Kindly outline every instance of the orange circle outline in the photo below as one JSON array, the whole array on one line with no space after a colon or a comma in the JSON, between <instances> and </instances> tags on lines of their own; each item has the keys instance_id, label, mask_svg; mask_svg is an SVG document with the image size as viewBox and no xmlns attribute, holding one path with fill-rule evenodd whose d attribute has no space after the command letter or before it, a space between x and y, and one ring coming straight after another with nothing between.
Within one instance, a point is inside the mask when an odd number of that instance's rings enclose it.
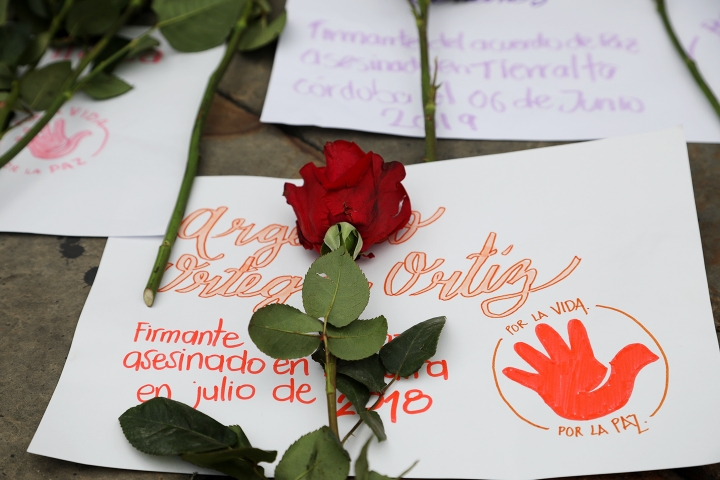
<instances>
[{"instance_id":1,"label":"orange circle outline","mask_svg":"<svg viewBox=\"0 0 720 480\"><path fill-rule=\"evenodd\" d=\"M508 401L503 394L500 387L497 376L495 367L496 361L496 356L501 342L504 339L500 338L495 348L492 361L492 370L496 388L500 396L505 403L517 417L529 424L537 428L545 430L549 430L549 428L538 425L532 422L520 415Z\"/></svg>"},{"instance_id":2,"label":"orange circle outline","mask_svg":"<svg viewBox=\"0 0 720 480\"><path fill-rule=\"evenodd\" d=\"M653 417L660 409L663 405L666 398L669 387L669 363L663 348L653 334L640 322L632 316L621 310L613 307L596 304L596 307L612 310L624 315L632 320L643 329L648 336L654 341L661 353L664 361L666 373L665 378L665 385L662 398L659 404L650 417Z\"/></svg>"},{"instance_id":3,"label":"orange circle outline","mask_svg":"<svg viewBox=\"0 0 720 480\"><path fill-rule=\"evenodd\" d=\"M663 348L653 334L640 322L632 316L621 310L613 307L596 304L597 307L615 311L629 318L642 328L645 333L652 339L660 351L664 361L666 373L665 376L665 385L663 395L659 404L650 416L653 417L662 407L666 398L669 387L669 363ZM496 358L498 350L503 338L500 338L495 347L492 360L492 368L495 385L500 397L516 416L525 422L537 428L549 430L549 428L538 425L520 415L505 397L500 387L496 371Z\"/></svg>"}]
</instances>

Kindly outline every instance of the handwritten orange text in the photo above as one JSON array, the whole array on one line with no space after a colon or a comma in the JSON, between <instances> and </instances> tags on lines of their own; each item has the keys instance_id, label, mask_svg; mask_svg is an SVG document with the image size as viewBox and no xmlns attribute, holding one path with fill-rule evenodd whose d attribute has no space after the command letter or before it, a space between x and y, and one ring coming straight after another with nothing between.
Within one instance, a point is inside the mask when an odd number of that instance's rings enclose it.
<instances>
[{"instance_id":1,"label":"handwritten orange text","mask_svg":"<svg viewBox=\"0 0 720 480\"><path fill-rule=\"evenodd\" d=\"M404 295L414 289L423 276L432 272L429 283L408 295L415 296L427 293L439 286L438 298L445 301L453 299L459 295L468 298L495 292L507 285L513 286L520 282L518 291L490 297L481 302L482 313L491 318L501 318L512 314L523 306L531 293L547 288L558 283L568 277L580 263L581 259L575 256L567 266L553 278L540 285L534 286L538 273L532 266L532 260L526 258L515 263L500 274L501 266L496 264L489 266L478 286L474 286L476 279L490 257L498 253L494 246L497 234L492 231L488 236L482 249L466 257L473 262L463 277L463 271L454 271L448 276L442 271L437 269L446 261L441 258L434 260L429 266L426 253L420 252L410 252L403 262L396 263L391 269L385 279L384 288L385 293L390 296ZM496 302L513 301L509 307L501 311L494 311L492 307ZM512 245L500 254L504 256L512 251ZM404 282L399 276L405 277Z\"/></svg>"},{"instance_id":2,"label":"handwritten orange text","mask_svg":"<svg viewBox=\"0 0 720 480\"><path fill-rule=\"evenodd\" d=\"M266 266L273 262L284 245L300 246L296 228L291 229L287 226L276 224L272 224L262 228L256 232L252 233L256 226L254 223L245 224L245 219L239 218L232 220L230 228L211 237L212 230L227 211L229 207L220 207L216 209L205 208L199 209L186 216L180 226L178 238L185 239L194 239L196 243L196 252L201 259L211 261L218 260L224 257L223 252L211 257L208 252L207 245L209 239L222 237L236 233L235 246L243 246L255 242L264 245L253 254L255 262L254 267L261 268Z\"/></svg>"},{"instance_id":3,"label":"handwritten orange text","mask_svg":"<svg viewBox=\"0 0 720 480\"><path fill-rule=\"evenodd\" d=\"M228 268L224 270L228 277L217 275L212 276L205 268L210 266L209 262L199 263L197 257L191 254L182 254L174 266L179 272L177 276L166 285L157 291L162 292L173 290L179 293L188 293L200 289L198 296L202 298L211 298L216 296L249 298L258 296L265 299L254 307L254 311L266 305L273 303L285 303L295 293L301 291L303 278L299 276L285 275L273 278L259 286L263 279L262 274L257 273L256 260L253 256L247 258L239 268ZM180 287L188 278L192 282L187 285ZM174 265L170 264L169 269Z\"/></svg>"},{"instance_id":4,"label":"handwritten orange text","mask_svg":"<svg viewBox=\"0 0 720 480\"><path fill-rule=\"evenodd\" d=\"M165 270L174 269L176 274L167 284L159 288L158 292L195 293L201 298L211 298L216 296L250 298L259 296L262 300L254 307L255 311L269 304L287 302L292 295L302 290L303 276L283 275L267 279L258 271L274 262L284 246L300 246L296 228L278 224L259 227L241 218L231 220L229 228L223 229L216 227L229 208L222 206L216 208L203 208L195 210L185 217L179 229L178 238L194 241L195 252L181 255L174 264L170 262ZM243 246L255 243L260 246L240 265L224 269L224 274L214 274L210 272L212 263L225 258L225 253L212 247L211 239L234 235L234 246ZM419 212L413 211L407 225L388 240L393 244L401 244L413 237L419 229L430 225L438 220L445 212L445 208L441 207L428 218L424 220Z\"/></svg>"}]
</instances>

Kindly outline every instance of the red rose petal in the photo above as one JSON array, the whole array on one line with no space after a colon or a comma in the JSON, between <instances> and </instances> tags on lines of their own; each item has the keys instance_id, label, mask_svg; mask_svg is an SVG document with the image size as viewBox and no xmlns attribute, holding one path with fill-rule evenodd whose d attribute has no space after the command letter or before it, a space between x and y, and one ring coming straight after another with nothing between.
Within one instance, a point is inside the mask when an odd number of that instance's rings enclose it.
<instances>
[{"instance_id":1,"label":"red rose petal","mask_svg":"<svg viewBox=\"0 0 720 480\"><path fill-rule=\"evenodd\" d=\"M324 147L324 154L326 158L326 162L327 166L324 173L327 179L332 182L339 178L361 159L365 156L365 152L353 142L349 142L344 140L338 140L338 141L326 143Z\"/></svg>"},{"instance_id":2,"label":"red rose petal","mask_svg":"<svg viewBox=\"0 0 720 480\"><path fill-rule=\"evenodd\" d=\"M397 162L385 163L379 155L371 152L366 154L352 142L339 141L326 144L325 151L328 166L320 168L310 163L299 171L305 183L299 187L292 184L285 184L285 195L288 202L293 208L297 217L298 238L305 248L320 251L327 229L339 222L349 222L357 228L363 239L363 250L383 241L406 225L411 215L410 202L406 191L400 182L405 176L404 166Z\"/></svg>"}]
</instances>

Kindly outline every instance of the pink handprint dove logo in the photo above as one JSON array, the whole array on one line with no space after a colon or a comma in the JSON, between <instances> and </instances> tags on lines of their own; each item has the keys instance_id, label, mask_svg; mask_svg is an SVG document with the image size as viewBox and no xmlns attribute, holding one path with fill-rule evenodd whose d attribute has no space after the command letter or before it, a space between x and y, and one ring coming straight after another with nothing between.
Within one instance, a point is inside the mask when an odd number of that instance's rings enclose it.
<instances>
[{"instance_id":1,"label":"pink handprint dove logo","mask_svg":"<svg viewBox=\"0 0 720 480\"><path fill-rule=\"evenodd\" d=\"M72 153L77 147L82 139L92 134L90 130L83 130L78 132L68 139L65 133L65 120L58 118L55 122L44 127L32 141L28 144L28 148L34 157L46 160L56 159Z\"/></svg>"},{"instance_id":2,"label":"pink handprint dove logo","mask_svg":"<svg viewBox=\"0 0 720 480\"><path fill-rule=\"evenodd\" d=\"M608 368L596 359L585 327L579 319L568 321L569 347L553 327L546 324L538 324L535 331L548 356L522 341L514 345L514 351L538 373L529 372L512 367L503 368L503 374L510 379L536 392L557 415L568 420L589 420L599 418L618 410L627 404L633 391L636 377L643 368L659 358L644 345L637 343L628 345L621 349L610 362L610 373L605 381Z\"/></svg>"}]
</instances>

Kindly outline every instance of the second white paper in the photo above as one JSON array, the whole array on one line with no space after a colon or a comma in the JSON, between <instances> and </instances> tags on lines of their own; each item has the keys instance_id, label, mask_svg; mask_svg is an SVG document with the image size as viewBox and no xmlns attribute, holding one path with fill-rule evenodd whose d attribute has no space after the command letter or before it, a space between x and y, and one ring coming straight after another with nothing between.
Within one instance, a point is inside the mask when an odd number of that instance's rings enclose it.
<instances>
[{"instance_id":1,"label":"second white paper","mask_svg":"<svg viewBox=\"0 0 720 480\"><path fill-rule=\"evenodd\" d=\"M720 142L720 121L670 42L653 0L538 0L518 1L486 0L471 2L433 3L430 8L429 35L431 61L438 60L437 135L441 138L519 140L581 140L641 133L682 124L690 142ZM291 0L288 4L288 22L277 49L270 85L261 120L267 122L340 128L416 137L424 137L417 32L407 1ZM720 5L715 0L670 0L668 8L674 25L687 51L692 55L716 95L720 92Z\"/></svg>"},{"instance_id":2,"label":"second white paper","mask_svg":"<svg viewBox=\"0 0 720 480\"><path fill-rule=\"evenodd\" d=\"M135 236L162 235L170 218L185 167L192 128L208 78L222 56L222 46L198 53L181 53L176 51L158 34L161 44L156 50L121 64L114 72L134 88L120 97L96 102L81 92L65 104L49 123L18 156L0 170L0 231L73 236ZM4 152L26 132L31 123L27 122L8 132L0 143L0 152ZM45 62L77 59L77 51L64 49L48 53ZM124 31L130 37L140 31L135 28Z\"/></svg>"}]
</instances>

